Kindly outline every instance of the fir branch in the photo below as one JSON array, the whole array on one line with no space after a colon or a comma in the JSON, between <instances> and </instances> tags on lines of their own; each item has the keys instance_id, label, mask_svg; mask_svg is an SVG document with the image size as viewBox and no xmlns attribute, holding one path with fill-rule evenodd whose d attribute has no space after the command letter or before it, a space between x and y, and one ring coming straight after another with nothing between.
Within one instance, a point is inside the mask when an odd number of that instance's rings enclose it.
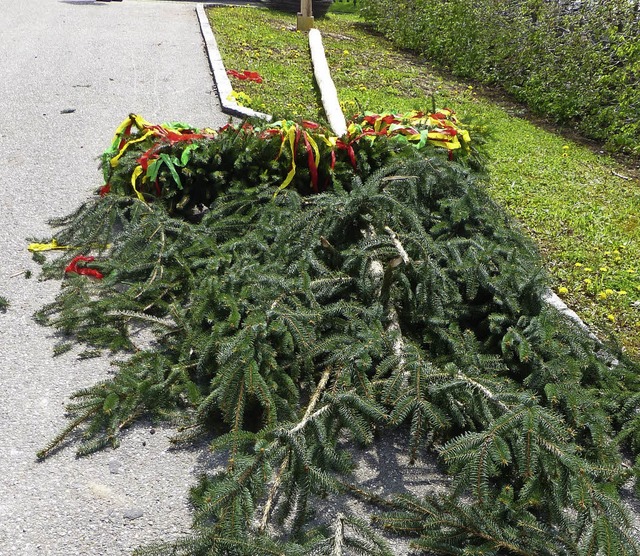
<instances>
[{"instance_id":1,"label":"fir branch","mask_svg":"<svg viewBox=\"0 0 640 556\"><path fill-rule=\"evenodd\" d=\"M302 420L288 432L293 435L296 434L304 428L308 422L325 412L328 407L327 405L313 413L316 406L331 376L331 369L327 368L323 373L310 400ZM263 510L263 514L260 522L259 531L262 532L266 529L272 509L274 501L281 483L283 473L289 464L289 456L287 455L284 459L274 478L270 491Z\"/></svg>"},{"instance_id":2,"label":"fir branch","mask_svg":"<svg viewBox=\"0 0 640 556\"><path fill-rule=\"evenodd\" d=\"M302 420L293 428L290 431L291 434L295 434L304 428L310 420L314 418L314 414L313 413L318 402L331 376L331 369L327 368L323 373L310 400ZM315 412L315 417L321 413L317 413L323 409L323 408Z\"/></svg>"}]
</instances>

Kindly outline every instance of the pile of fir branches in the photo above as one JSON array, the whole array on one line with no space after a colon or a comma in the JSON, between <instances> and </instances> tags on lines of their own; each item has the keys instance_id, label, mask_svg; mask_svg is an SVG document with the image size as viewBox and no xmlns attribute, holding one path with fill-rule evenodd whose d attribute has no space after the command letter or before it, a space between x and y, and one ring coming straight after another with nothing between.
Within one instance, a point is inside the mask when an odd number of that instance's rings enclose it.
<instances>
[{"instance_id":1,"label":"pile of fir branches","mask_svg":"<svg viewBox=\"0 0 640 556\"><path fill-rule=\"evenodd\" d=\"M432 122L393 122L387 115L360 121L349 138L337 139L315 125L286 123L264 129L245 124L196 133L185 126L153 131L145 122L123 127L104 160L107 185L70 216L55 220L57 245L74 247L43 266L46 277L65 276L59 297L40 311L37 317L87 347L86 357L102 349L131 351L112 378L76 393L68 408L70 425L39 454L43 458L80 432L80 455L117 443L121 429L142 416L178 421L181 440L204 436L228 458L225 470L202 478L191 494L197 512L191 537L141 550L141 554L224 555L285 554L392 554L375 527L413 537L413 547L434 554L540 555L639 554L637 535L618 492L636 471L623 463L622 449L636 453L640 445L640 387L637 364L618 355L543 301L549 282L533 245L479 187L477 174L458 148L454 161L433 135ZM453 478L451 492L419 499L403 495L387 501L371 523L340 512L325 523L311 522L315 497L367 495L353 480L349 444L370 445L389 427L404 430L411 459L428 449ZM155 340L144 347L137 344L140 324ZM467 142L458 130L447 138ZM413 132L391 133L403 126Z\"/></svg>"}]
</instances>

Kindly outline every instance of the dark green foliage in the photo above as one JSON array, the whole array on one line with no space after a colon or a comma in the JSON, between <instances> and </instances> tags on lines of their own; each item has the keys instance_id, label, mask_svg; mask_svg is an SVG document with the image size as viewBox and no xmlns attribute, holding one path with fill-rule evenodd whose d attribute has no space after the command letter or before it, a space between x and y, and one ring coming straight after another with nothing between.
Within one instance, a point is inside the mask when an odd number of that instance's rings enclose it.
<instances>
[{"instance_id":1,"label":"dark green foliage","mask_svg":"<svg viewBox=\"0 0 640 556\"><path fill-rule=\"evenodd\" d=\"M77 431L82 435L81 454L118 442L119 430L143 415L180 421L184 440L201 434L212 439L211 448L228 455L225 470L203 478L192 493L197 518L192 538L140 552L148 554L389 554L389 549L360 520L341 514L320 525L312 523L314 500L344 492L345 478L353 469L346 444L370 445L384 427L403 427L412 459L425 449L437 452L454 479L450 498L389 501L396 511L378 520L389 529L416 535L416 546L439 554L637 554L629 520L616 491L631 474L621 463L620 442L629 436L631 450L637 451L638 368L626 359L609 365L601 344L542 301L548 283L535 248L476 185L471 171L433 151L404 150L381 138L357 153L359 173L335 171L331 189L313 196L302 173L290 187L273 196L283 178L256 142L244 156L242 167L217 170L209 166L218 146L204 141L180 174L184 203L169 195L147 205L125 189L135 153L111 175L112 193L93 200L58 222L57 241L78 246L78 253L96 250L104 280L67 274L59 298L40 312L40 318L93 349L136 350L112 379L77 393L69 407L71 424L39 454L44 457ZM72 253L46 266L48 274L57 276Z\"/></svg>"},{"instance_id":2,"label":"dark green foliage","mask_svg":"<svg viewBox=\"0 0 640 556\"><path fill-rule=\"evenodd\" d=\"M9 301L5 298L1 296L0 297L0 312L6 312L6 311L9 306Z\"/></svg>"},{"instance_id":3,"label":"dark green foliage","mask_svg":"<svg viewBox=\"0 0 640 556\"><path fill-rule=\"evenodd\" d=\"M149 169L142 181L138 180L137 191L145 201L160 201L171 214L192 221L198 221L219 195L238 187L249 197L266 187L284 187L285 178L292 168L296 169L290 187L305 195L338 187L349 188L355 164L360 174L365 176L398 156L414 149L403 136L399 136L390 141L371 141L355 132L345 138L341 148L333 146L325 139L332 136L327 130L307 131L302 125L282 120L272 126L260 121L246 121L240 126L226 126L200 140L172 141L155 136L140 143L135 142L142 139L140 131L125 138L131 140L113 168L111 162L118 153L117 147L104 153L102 159L104 178L112 195L139 198L132 185L131 175L140 163L141 155L150 157ZM91 233L101 237L106 228L123 221L121 211L99 207L95 210L104 210L104 221ZM312 183L309 165L309 155L315 153L311 146L304 146L307 140L314 141L318 149L317 184ZM478 153L465 148L459 150L460 156L451 150L450 157L465 158L477 165ZM82 219L90 220L95 218L88 207L78 211L74 229L82 228ZM352 161L348 153L351 146L355 147ZM233 212L235 207L231 204L222 210ZM246 203L247 199L238 199L234 202ZM64 220L52 224L66 225ZM134 210L145 210L137 206Z\"/></svg>"},{"instance_id":4,"label":"dark green foliage","mask_svg":"<svg viewBox=\"0 0 640 556\"><path fill-rule=\"evenodd\" d=\"M501 87L537 112L549 116L560 123L576 125L586 136L605 142L610 149L639 155L638 139L640 132L640 89L637 85L640 74L640 5L634 0L598 0L568 1L517 0L508 2L489 0L368 0L363 7L365 17L399 46L416 50L458 75Z\"/></svg>"},{"instance_id":5,"label":"dark green foliage","mask_svg":"<svg viewBox=\"0 0 640 556\"><path fill-rule=\"evenodd\" d=\"M416 548L434 554L457 555L478 554L496 556L507 555L531 556L584 556L592 554L638 555L638 547L624 510L616 499L601 491L591 491L599 509L590 508L573 516L566 511L552 528L548 521L539 519L534 512L515 502L513 489L506 486L497 497L482 504L471 503L451 497L431 497L421 500L407 496L398 497L395 501L396 510L373 520L398 533L419 537L411 545ZM600 512L607 513L615 520L598 515Z\"/></svg>"},{"instance_id":6,"label":"dark green foliage","mask_svg":"<svg viewBox=\"0 0 640 556\"><path fill-rule=\"evenodd\" d=\"M109 445L116 447L118 443L120 431L138 418L152 411L155 416L167 419L177 415L179 409L193 404L200 398L198 390L182 365L172 365L166 357L158 353L142 351L131 357L128 361L117 364L118 372L114 378L77 392L72 397L75 401L67 405L68 416L72 421L69 426L50 442L48 446L38 453L38 457L44 458L65 441L70 433L84 425L83 432L77 455L86 455Z\"/></svg>"}]
</instances>

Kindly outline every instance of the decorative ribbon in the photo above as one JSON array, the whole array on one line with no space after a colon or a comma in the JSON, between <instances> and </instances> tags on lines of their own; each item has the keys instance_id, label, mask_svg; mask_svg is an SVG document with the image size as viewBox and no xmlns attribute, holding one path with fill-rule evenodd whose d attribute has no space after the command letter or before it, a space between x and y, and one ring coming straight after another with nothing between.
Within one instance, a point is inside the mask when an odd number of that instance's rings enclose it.
<instances>
[{"instance_id":1,"label":"decorative ribbon","mask_svg":"<svg viewBox=\"0 0 640 556\"><path fill-rule=\"evenodd\" d=\"M285 145L288 141L291 152L292 166L284 181L278 188L274 195L275 196L290 184L296 172L296 164L295 160L297 143L299 139L299 130L295 123L287 121L283 121L275 123L276 127L279 123L282 127L282 141L277 158L279 158L283 151Z\"/></svg>"},{"instance_id":2,"label":"decorative ribbon","mask_svg":"<svg viewBox=\"0 0 640 556\"><path fill-rule=\"evenodd\" d=\"M275 195L290 185L297 171L296 158L300 145L306 154L312 190L318 192L320 153L317 140L321 140L329 148L331 172L336 166L336 152L344 150L353 168L357 169L357 159L354 147L365 138L372 142L382 136L393 138L410 144L419 149L428 144L447 149L451 160L455 149L467 148L470 141L469 132L461 127L452 110L444 109L431 114L416 111L405 114L381 114L367 113L351 122L344 137L337 137L322 134L318 123L304 120L299 124L285 120L274 123L261 130L254 129L252 125L246 122L239 128L228 124L217 131L207 129L196 131L183 123L152 125L137 114L131 114L117 128L110 150L110 167L115 168L128 148L134 144L148 142L149 146L137 160L138 165L131 172L131 186L137 198L146 203L141 186L150 182L154 184L158 198L162 193L158 179L160 168L166 166L177 185L181 187L179 169L187 165L193 151L200 146L192 141L203 139L212 139L225 132L257 133L258 137L268 140L278 134L282 138L277 160L285 150L290 151L291 167L284 180L278 187ZM257 81L261 77L256 72L228 70L229 74L235 77ZM177 143L187 143L179 157L170 155L163 151L163 147ZM98 193L103 196L110 192L109 176L105 176L105 184Z\"/></svg>"},{"instance_id":3,"label":"decorative ribbon","mask_svg":"<svg viewBox=\"0 0 640 556\"><path fill-rule=\"evenodd\" d=\"M30 252L37 252L53 250L63 250L78 249L78 247L66 245L60 245L55 238L51 238L53 239L48 243L30 243L27 248ZM111 247L111 244L107 244L100 246L96 245L92 246L94 247L102 249L107 249Z\"/></svg>"},{"instance_id":4,"label":"decorative ribbon","mask_svg":"<svg viewBox=\"0 0 640 556\"><path fill-rule=\"evenodd\" d=\"M70 246L59 245L56 239L54 238L48 243L29 243L28 250L32 252L36 252L52 250L65 250L74 248Z\"/></svg>"},{"instance_id":5,"label":"decorative ribbon","mask_svg":"<svg viewBox=\"0 0 640 556\"><path fill-rule=\"evenodd\" d=\"M458 149L470 142L470 136L468 131L460 127L454 111L448 109L444 109L435 113L427 115L421 112L414 111L404 115L386 114L376 114L366 113L362 118L362 123L358 126L354 123L349 134L359 131L363 134L385 135L390 137L401 136L407 141L413 144L418 148L422 148L426 143L445 148L450 151Z\"/></svg>"},{"instance_id":6,"label":"decorative ribbon","mask_svg":"<svg viewBox=\"0 0 640 556\"><path fill-rule=\"evenodd\" d=\"M77 266L81 262L93 262L96 258L89 256L90 257L78 255L73 259L65 269L65 273L76 273L81 275L85 275L99 279L103 279L103 274L95 269L84 266Z\"/></svg>"},{"instance_id":7,"label":"decorative ribbon","mask_svg":"<svg viewBox=\"0 0 640 556\"><path fill-rule=\"evenodd\" d=\"M316 141L306 130L319 128L319 124L308 121L303 121L301 125L288 121L283 120L274 123L272 128L262 132L261 136L266 137L270 136L277 132L279 127L282 139L280 150L276 158L280 157L287 142L291 152L292 166L284 181L278 188L275 195L290 184L296 172L296 163L295 158L297 153L297 149L301 139L303 140L305 149L307 154L307 163L309 170L311 181L311 185L314 192L319 192L318 183L318 169L320 161L320 155L319 148Z\"/></svg>"},{"instance_id":8,"label":"decorative ribbon","mask_svg":"<svg viewBox=\"0 0 640 556\"><path fill-rule=\"evenodd\" d=\"M175 169L175 163L159 154L162 147L167 144L172 145L179 142L191 142L195 140L215 137L218 133L208 128L196 133L191 127L180 123L156 125L152 125L143 118L135 114L130 114L117 128L110 151L116 153L110 160L110 165L112 169L118 166L120 159L131 145L144 142L151 139L156 139L151 147L138 158L138 165L133 171L131 177L131 185L138 199L146 203L144 196L138 189L138 180L142 175L141 184L151 179L155 182L156 193L160 196L161 192L157 178L159 167L162 161L168 165L173 177L179 183L179 177ZM191 151L197 148L197 144L192 144L183 151L179 166L184 166L188 161ZM100 189L100 195L104 196L111 190L108 183ZM140 136L132 138L132 128L136 128Z\"/></svg>"},{"instance_id":9,"label":"decorative ribbon","mask_svg":"<svg viewBox=\"0 0 640 556\"><path fill-rule=\"evenodd\" d=\"M227 72L229 76L237 78L241 80L246 80L253 81L257 83L262 83L263 79L258 73L259 72L254 72L246 70L242 72L239 72L230 68Z\"/></svg>"}]
</instances>

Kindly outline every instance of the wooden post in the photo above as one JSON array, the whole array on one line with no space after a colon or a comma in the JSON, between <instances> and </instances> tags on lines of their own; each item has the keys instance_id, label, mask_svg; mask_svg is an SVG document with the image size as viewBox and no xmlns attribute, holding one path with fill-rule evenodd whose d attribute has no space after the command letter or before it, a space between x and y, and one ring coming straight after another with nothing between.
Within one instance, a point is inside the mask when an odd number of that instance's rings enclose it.
<instances>
[{"instance_id":1,"label":"wooden post","mask_svg":"<svg viewBox=\"0 0 640 556\"><path fill-rule=\"evenodd\" d=\"M301 0L301 6L300 11L297 15L297 31L308 31L314 27L314 18L312 12L312 0Z\"/></svg>"}]
</instances>

